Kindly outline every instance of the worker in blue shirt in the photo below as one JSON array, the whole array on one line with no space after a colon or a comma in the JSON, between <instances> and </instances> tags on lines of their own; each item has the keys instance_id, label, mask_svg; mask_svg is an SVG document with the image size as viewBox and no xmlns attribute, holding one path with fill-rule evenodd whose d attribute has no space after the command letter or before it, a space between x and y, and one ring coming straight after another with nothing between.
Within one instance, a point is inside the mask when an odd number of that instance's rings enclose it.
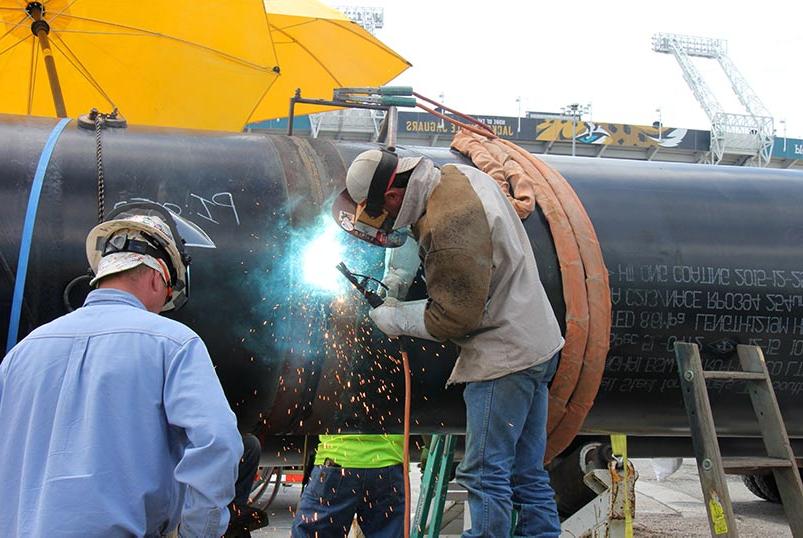
<instances>
[{"instance_id":1,"label":"worker in blue shirt","mask_svg":"<svg viewBox=\"0 0 803 538\"><path fill-rule=\"evenodd\" d=\"M183 324L157 315L161 311L179 306L187 299L187 258L174 216L160 210L134 206L92 229L87 239L87 252L97 288L88 295L83 307L35 330L11 350L0 365L0 536L6 537L157 537L178 530L179 536L220 537L225 532L243 446L234 415L227 402L208 353L200 337Z\"/></svg>"}]
</instances>

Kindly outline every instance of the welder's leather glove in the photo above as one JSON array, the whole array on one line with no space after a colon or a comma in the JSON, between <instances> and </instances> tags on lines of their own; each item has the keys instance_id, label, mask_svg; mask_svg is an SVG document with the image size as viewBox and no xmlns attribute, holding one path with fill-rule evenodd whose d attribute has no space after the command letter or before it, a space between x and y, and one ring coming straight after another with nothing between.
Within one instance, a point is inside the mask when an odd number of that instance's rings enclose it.
<instances>
[{"instance_id":1,"label":"welder's leather glove","mask_svg":"<svg viewBox=\"0 0 803 538\"><path fill-rule=\"evenodd\" d=\"M439 341L427 331L424 321L424 314L428 300L401 302L392 298L388 298L383 305L373 309L369 312L369 316L381 331L390 337L407 336L435 341Z\"/></svg>"},{"instance_id":2,"label":"welder's leather glove","mask_svg":"<svg viewBox=\"0 0 803 538\"><path fill-rule=\"evenodd\" d=\"M416 275L421 262L418 253L418 243L409 235L404 244L399 247L386 250L385 261L385 271L382 282L388 288L380 287L378 291L381 296L404 299Z\"/></svg>"}]
</instances>

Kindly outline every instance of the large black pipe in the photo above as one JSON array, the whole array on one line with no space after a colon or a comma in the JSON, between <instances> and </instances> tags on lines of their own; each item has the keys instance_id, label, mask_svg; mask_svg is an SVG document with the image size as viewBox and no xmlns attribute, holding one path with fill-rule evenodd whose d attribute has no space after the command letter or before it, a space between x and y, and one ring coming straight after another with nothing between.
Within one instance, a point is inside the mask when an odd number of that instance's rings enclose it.
<instances>
[{"instance_id":1,"label":"large black pipe","mask_svg":"<svg viewBox=\"0 0 803 538\"><path fill-rule=\"evenodd\" d=\"M365 307L358 302L311 293L304 287L297 247L325 209L325 199L342 188L348 162L367 145L279 136L210 133L130 127L103 131L103 152L106 182L106 207L143 197L162 203L202 225L218 246L213 250L192 250L192 294L188 306L175 316L203 335L227 394L244 427L271 434L401 430L401 375L393 346L365 321ZM798 420L803 382L803 211L803 175L792 171L593 159L547 157L573 185L593 221L610 274L613 299L612 344L599 394L583 429L587 433L618 431L651 436L688 434L671 344L679 339L700 342L707 368L734 368L736 343L757 343L764 348L790 435L803 438L803 421ZM58 142L45 179L33 241L21 325L21 334L66 312L62 297L67 282L86 271L83 240L96 218L95 133L69 125ZM54 121L0 115L0 197L4 208L0 221L0 338L5 339L23 222L37 160ZM428 344L410 351L413 373L413 429L418 432L459 431L465 426L460 388L443 388L457 352L453 347ZM711 395L721 434L758 434L742 384L714 383ZM537 213L525 222L546 288L559 317L564 315L560 277L553 245L543 217ZM363 269L381 273L381 251L349 242L347 252ZM463 159L443 148L401 148L402 153L423 153L440 163Z\"/></svg>"}]
</instances>

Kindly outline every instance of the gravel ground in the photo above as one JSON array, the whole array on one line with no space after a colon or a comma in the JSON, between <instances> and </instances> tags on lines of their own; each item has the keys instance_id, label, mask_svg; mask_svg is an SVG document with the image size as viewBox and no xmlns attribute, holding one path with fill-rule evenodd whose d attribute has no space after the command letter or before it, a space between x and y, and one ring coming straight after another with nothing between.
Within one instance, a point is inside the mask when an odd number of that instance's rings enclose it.
<instances>
[{"instance_id":1,"label":"gravel ground","mask_svg":"<svg viewBox=\"0 0 803 538\"><path fill-rule=\"evenodd\" d=\"M657 480L650 460L633 460L640 475L637 485L636 512L634 523L634 534L638 537L710 537L705 509L700 488L695 461L687 458L676 473L661 482ZM731 497L737 520L737 529L741 537L792 537L781 506L760 500L747 490L738 476L728 478ZM271 526L251 533L254 538L288 537L294 511L300 492L300 486L292 486L282 489L270 509ZM450 511L450 518L454 521L441 533L442 537L459 535L462 522L462 503L456 503ZM419 473L417 469L411 472L414 507L420 483Z\"/></svg>"}]
</instances>

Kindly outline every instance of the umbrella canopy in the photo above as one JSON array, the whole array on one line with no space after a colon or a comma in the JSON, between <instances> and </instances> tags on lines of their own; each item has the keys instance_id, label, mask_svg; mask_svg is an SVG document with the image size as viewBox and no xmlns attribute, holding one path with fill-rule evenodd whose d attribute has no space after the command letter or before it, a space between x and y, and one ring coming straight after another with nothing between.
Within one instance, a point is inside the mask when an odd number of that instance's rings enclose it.
<instances>
[{"instance_id":1,"label":"umbrella canopy","mask_svg":"<svg viewBox=\"0 0 803 538\"><path fill-rule=\"evenodd\" d=\"M106 112L117 106L130 123L239 131L274 80L279 78L274 46L271 42L263 2L259 0L172 0L168 3L149 0L110 1L106 0L0 0L0 112L53 116L56 111L45 59L55 64L67 115L75 117L94 107ZM44 30L38 18L48 23L45 35L49 50L34 33Z\"/></svg>"},{"instance_id":2,"label":"umbrella canopy","mask_svg":"<svg viewBox=\"0 0 803 538\"><path fill-rule=\"evenodd\" d=\"M359 86L380 86L390 81L410 66L408 62L360 26L335 9L330 8L315 0L267 0L265 4L275 55L281 70L280 76L272 82L264 97L251 115L251 120L256 121L288 116L289 101L297 88L301 88L303 96L311 98L331 98L333 88ZM322 109L305 105L299 112L306 113L318 111Z\"/></svg>"}]
</instances>

